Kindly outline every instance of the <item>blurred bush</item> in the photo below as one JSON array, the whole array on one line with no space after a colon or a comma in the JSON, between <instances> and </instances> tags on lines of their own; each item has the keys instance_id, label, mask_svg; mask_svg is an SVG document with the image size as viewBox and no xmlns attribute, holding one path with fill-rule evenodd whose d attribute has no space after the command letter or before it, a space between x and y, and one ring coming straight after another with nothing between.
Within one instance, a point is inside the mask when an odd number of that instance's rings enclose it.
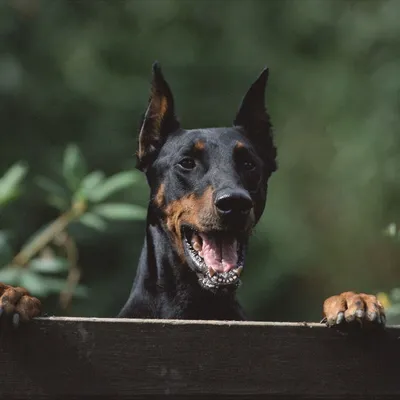
<instances>
[{"instance_id":1,"label":"blurred bush","mask_svg":"<svg viewBox=\"0 0 400 400\"><path fill-rule=\"evenodd\" d=\"M22 247L14 257L8 232L0 230L0 268L0 282L16 286L24 287L33 295L45 300L48 295L55 294L59 295L59 306L64 313L68 312L73 297L88 297L89 292L87 286L79 284L81 276L81 268L79 264L79 234L83 228L88 228L92 231L91 236L96 241L96 233L107 230L109 221L145 220L146 209L138 205L109 201L122 190L134 187L138 179L137 171L123 171L108 177L101 171L97 170L89 172L84 158L77 145L70 145L65 149L59 183L44 176L38 176L35 180L44 193L44 203L57 209L59 213L55 219L37 231ZM7 212L3 208L20 194L21 183L28 169L20 163L12 166L0 180L0 212Z\"/></svg>"},{"instance_id":2,"label":"blurred bush","mask_svg":"<svg viewBox=\"0 0 400 400\"><path fill-rule=\"evenodd\" d=\"M95 185L106 176L133 170L138 122L147 102L151 63L158 58L173 90L183 125L187 128L230 124L243 94L266 63L271 68L267 100L275 127L279 156L279 170L271 179L266 211L252 241L240 297L253 319L319 320L323 298L339 291L353 290L389 293L400 284L399 246L381 232L391 221L398 222L400 214L400 137L399 133L400 47L399 1L285 0L276 1L142 0L97 1L9 0L0 3L0 110L2 133L0 137L0 171L5 171L18 160L24 160L29 167L24 176L24 195L13 199L2 211L0 226L13 237L9 241L15 257L43 225L51 224L80 199L73 174L69 183L59 177L68 144L75 142L86 158L85 185ZM76 243L81 273L79 288L86 288L70 304L68 312L73 315L111 316L117 313L129 294L144 234L144 221L124 219L133 209L98 208L93 204L80 219L70 223L64 233ZM118 202L146 207L148 192L144 176L135 176L135 182L122 191ZM49 312L64 313L59 307L60 293L65 287L49 290L43 265L36 281L46 299L45 306ZM101 231L105 217L119 215L124 221L114 221ZM54 266L67 283L69 270ZM46 250L31 259L50 257ZM77 157L70 146L69 157Z\"/></svg>"}]
</instances>

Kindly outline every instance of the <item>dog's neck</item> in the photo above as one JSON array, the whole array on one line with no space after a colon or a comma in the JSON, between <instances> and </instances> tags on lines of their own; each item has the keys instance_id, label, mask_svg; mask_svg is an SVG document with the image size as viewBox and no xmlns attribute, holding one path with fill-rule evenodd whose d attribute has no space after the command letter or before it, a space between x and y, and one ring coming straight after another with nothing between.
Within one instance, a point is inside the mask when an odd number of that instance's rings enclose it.
<instances>
[{"instance_id":1,"label":"dog's neck","mask_svg":"<svg viewBox=\"0 0 400 400\"><path fill-rule=\"evenodd\" d=\"M160 223L152 223L148 220L145 241L140 258L135 280L130 298L120 314L120 317L193 319L226 319L241 320L245 318L239 309L235 293L215 294L201 287L196 274L187 264L183 263L176 251L171 251L173 247L168 234Z\"/></svg>"}]
</instances>

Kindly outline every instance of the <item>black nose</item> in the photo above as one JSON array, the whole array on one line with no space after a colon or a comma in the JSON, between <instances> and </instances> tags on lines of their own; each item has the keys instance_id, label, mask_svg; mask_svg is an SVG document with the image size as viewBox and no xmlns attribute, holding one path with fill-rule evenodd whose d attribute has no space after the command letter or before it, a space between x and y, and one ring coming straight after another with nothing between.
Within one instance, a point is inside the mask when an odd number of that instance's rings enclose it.
<instances>
[{"instance_id":1,"label":"black nose","mask_svg":"<svg viewBox=\"0 0 400 400\"><path fill-rule=\"evenodd\" d=\"M242 215L247 215L253 207L253 203L251 197L244 191L230 191L228 192L224 192L218 195L215 200L215 205L219 214L229 216L227 215L236 216Z\"/></svg>"}]
</instances>

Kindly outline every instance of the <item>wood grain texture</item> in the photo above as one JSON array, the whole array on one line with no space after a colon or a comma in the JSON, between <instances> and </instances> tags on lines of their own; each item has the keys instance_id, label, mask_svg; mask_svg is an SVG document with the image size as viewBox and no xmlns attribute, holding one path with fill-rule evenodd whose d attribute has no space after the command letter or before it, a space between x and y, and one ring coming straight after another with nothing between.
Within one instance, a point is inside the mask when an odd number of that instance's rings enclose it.
<instances>
[{"instance_id":1,"label":"wood grain texture","mask_svg":"<svg viewBox=\"0 0 400 400\"><path fill-rule=\"evenodd\" d=\"M49 397L86 398L91 395L113 398L143 396L158 398L162 395L179 395L183 398L202 395L208 398L212 395L226 395L230 398L308 398L368 399L373 398L400 398L400 327L389 327L380 335L346 336L318 324L187 321L66 318L40 318L16 331L2 324L0 342L0 398L31 398Z\"/></svg>"}]
</instances>

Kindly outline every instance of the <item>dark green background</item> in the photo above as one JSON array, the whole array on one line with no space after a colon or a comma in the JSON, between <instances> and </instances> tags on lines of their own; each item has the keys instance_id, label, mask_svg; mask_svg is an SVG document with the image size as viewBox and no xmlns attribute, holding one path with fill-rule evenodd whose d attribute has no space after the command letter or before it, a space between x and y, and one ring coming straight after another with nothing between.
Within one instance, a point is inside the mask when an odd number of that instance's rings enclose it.
<instances>
[{"instance_id":1,"label":"dark green background","mask_svg":"<svg viewBox=\"0 0 400 400\"><path fill-rule=\"evenodd\" d=\"M1 0L0 8L0 173L17 160L26 160L30 167L29 183L36 174L52 175L60 163L66 145L74 141L81 147L91 169L100 169L109 174L134 167L138 121L147 103L152 62L158 59L175 95L177 108L184 127L230 125L243 94L265 65L271 69L267 101L275 128L280 170L272 177L266 211L253 239L240 293L244 305L253 318L283 320L319 320L324 297L343 290L386 291L399 285L399 247L382 235L382 229L399 218L400 134L400 22L400 1L282 0L192 0L75 0ZM122 223L102 235L81 234L78 241L84 282L90 289L90 298L74 301L72 315L114 316L128 297L143 239L144 223ZM33 183L26 188L26 195L3 216L1 224L15 231L15 249L31 234L57 213L43 202ZM144 178L125 196L132 202L146 206L148 192ZM49 312L59 313L55 299L49 298L45 304Z\"/></svg>"}]
</instances>

